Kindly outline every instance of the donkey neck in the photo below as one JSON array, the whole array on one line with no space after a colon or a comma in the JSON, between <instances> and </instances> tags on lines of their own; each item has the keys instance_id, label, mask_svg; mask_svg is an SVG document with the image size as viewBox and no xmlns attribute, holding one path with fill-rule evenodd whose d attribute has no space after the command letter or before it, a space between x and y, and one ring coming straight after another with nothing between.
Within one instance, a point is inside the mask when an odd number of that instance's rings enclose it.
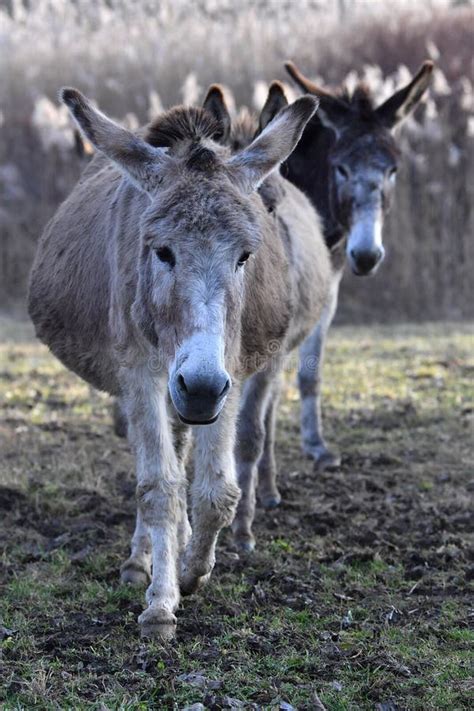
<instances>
[{"instance_id":1,"label":"donkey neck","mask_svg":"<svg viewBox=\"0 0 474 711\"><path fill-rule=\"evenodd\" d=\"M340 245L347 237L347 232L340 223L334 211L330 194L331 183L329 153L335 142L335 136L333 131L323 126L319 119L314 118L305 130L301 139L295 150L284 165L282 172L293 184L305 193L322 219L323 233L327 246L331 250Z\"/></svg>"}]
</instances>

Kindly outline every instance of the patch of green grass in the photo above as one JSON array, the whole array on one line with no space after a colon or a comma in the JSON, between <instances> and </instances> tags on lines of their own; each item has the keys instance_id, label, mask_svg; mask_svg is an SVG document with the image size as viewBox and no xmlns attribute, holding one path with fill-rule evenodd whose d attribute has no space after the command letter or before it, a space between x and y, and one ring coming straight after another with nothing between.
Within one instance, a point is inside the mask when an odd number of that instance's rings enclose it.
<instances>
[{"instance_id":1,"label":"patch of green grass","mask_svg":"<svg viewBox=\"0 0 474 711\"><path fill-rule=\"evenodd\" d=\"M291 553L293 549L292 544L287 540L280 538L278 538L271 541L270 547L270 551L277 554L283 552L287 553Z\"/></svg>"}]
</instances>

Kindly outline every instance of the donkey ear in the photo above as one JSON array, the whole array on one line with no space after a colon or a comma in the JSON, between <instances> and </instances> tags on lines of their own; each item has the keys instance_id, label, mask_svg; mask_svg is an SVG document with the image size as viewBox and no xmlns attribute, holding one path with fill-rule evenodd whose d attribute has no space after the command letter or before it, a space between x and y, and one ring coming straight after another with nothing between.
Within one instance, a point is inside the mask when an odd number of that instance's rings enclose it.
<instances>
[{"instance_id":1,"label":"donkey ear","mask_svg":"<svg viewBox=\"0 0 474 711\"><path fill-rule=\"evenodd\" d=\"M166 158L165 149L153 147L131 132L118 125L95 108L88 99L77 90L72 88L63 88L60 93L60 99L68 108L81 130L94 147L102 152L120 168L122 172L126 174L138 188L147 192L152 192L161 181L161 175Z\"/></svg>"},{"instance_id":2,"label":"donkey ear","mask_svg":"<svg viewBox=\"0 0 474 711\"><path fill-rule=\"evenodd\" d=\"M409 84L395 93L380 106L376 110L376 114L384 125L388 128L392 128L404 119L416 107L430 83L434 66L433 61L427 60L423 64L418 72Z\"/></svg>"},{"instance_id":3,"label":"donkey ear","mask_svg":"<svg viewBox=\"0 0 474 711\"><path fill-rule=\"evenodd\" d=\"M345 123L347 122L349 110L345 103L303 75L293 62L287 61L285 64L285 69L298 86L299 85L305 92L315 95L319 99L319 103L318 117L325 126L333 129L336 133L340 133Z\"/></svg>"},{"instance_id":4,"label":"donkey ear","mask_svg":"<svg viewBox=\"0 0 474 711\"><path fill-rule=\"evenodd\" d=\"M221 128L221 131L214 136L214 140L223 144L227 143L231 130L231 119L225 100L224 93L222 87L217 84L213 84L209 88L203 104L203 108L213 115Z\"/></svg>"},{"instance_id":5,"label":"donkey ear","mask_svg":"<svg viewBox=\"0 0 474 711\"><path fill-rule=\"evenodd\" d=\"M282 82L275 81L270 85L268 96L259 118L259 132L263 131L265 127L269 124L282 108L288 106L288 102Z\"/></svg>"},{"instance_id":6,"label":"donkey ear","mask_svg":"<svg viewBox=\"0 0 474 711\"><path fill-rule=\"evenodd\" d=\"M318 102L316 98L309 96L298 98L294 103L280 111L274 120L270 122L261 134L245 149L237 153L229 160L228 165L234 178L241 183L246 191L251 192L257 189L267 176L271 172L287 159L298 143L308 121L314 114L318 106Z\"/></svg>"}]
</instances>

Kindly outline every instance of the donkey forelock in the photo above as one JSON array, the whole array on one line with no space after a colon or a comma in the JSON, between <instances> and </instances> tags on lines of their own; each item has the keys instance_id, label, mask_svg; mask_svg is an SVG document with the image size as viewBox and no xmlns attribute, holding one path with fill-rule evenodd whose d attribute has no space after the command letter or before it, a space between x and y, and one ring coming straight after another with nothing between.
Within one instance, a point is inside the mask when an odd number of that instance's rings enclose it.
<instances>
[{"instance_id":1,"label":"donkey forelock","mask_svg":"<svg viewBox=\"0 0 474 711\"><path fill-rule=\"evenodd\" d=\"M171 109L158 117L148 126L145 136L146 142L156 147L165 147L172 148L180 142L185 141L195 142L206 138L214 140L219 137L222 129L220 122L208 111L202 108L179 106Z\"/></svg>"},{"instance_id":2,"label":"donkey forelock","mask_svg":"<svg viewBox=\"0 0 474 711\"><path fill-rule=\"evenodd\" d=\"M351 113L353 117L358 117L367 120L375 120L375 105L373 96L369 86L364 82L359 82L351 92L345 85L334 92L335 98L342 102Z\"/></svg>"}]
</instances>

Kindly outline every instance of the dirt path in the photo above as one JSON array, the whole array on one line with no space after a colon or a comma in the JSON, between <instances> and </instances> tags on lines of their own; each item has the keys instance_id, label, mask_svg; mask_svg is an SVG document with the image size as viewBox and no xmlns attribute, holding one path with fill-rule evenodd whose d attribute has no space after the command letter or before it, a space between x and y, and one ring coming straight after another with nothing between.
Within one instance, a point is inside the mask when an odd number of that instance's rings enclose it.
<instances>
[{"instance_id":1,"label":"dirt path","mask_svg":"<svg viewBox=\"0 0 474 711\"><path fill-rule=\"evenodd\" d=\"M328 710L467 709L472 698L473 601L472 504L474 490L473 443L473 340L467 327L418 327L370 330L334 330L325 374L327 439L343 452L343 465L338 473L317 474L299 452L297 395L289 374L280 418L277 451L284 504L271 514L258 510L258 550L248 561L237 557L228 531L221 538L214 576L207 590L184 601L179 613L179 638L169 647L140 643L136 622L144 594L119 586L117 570L128 549L134 511L132 461L126 447L111 431L108 398L91 392L18 328L2 323L4 342L0 349L0 708L180 709L199 702L207 709L317 709L317 696Z\"/></svg>"}]
</instances>

